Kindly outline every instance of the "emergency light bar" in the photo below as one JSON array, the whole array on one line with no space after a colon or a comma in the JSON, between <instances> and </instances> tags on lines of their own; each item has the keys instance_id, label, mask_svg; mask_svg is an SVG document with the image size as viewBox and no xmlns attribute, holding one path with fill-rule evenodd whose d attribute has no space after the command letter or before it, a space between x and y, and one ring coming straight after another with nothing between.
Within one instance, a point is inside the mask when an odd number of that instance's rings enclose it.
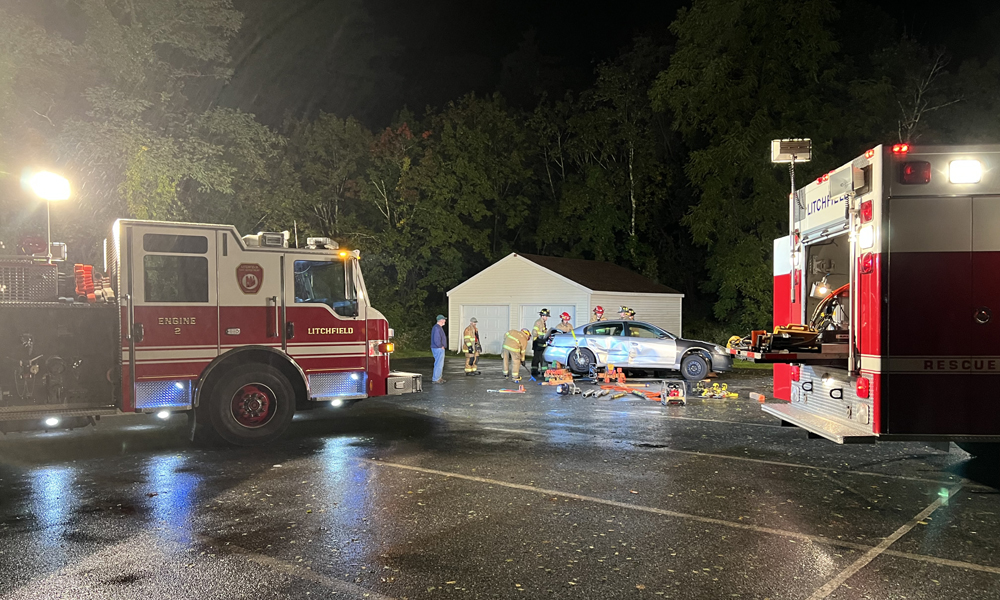
<instances>
[{"instance_id":1,"label":"emergency light bar","mask_svg":"<svg viewBox=\"0 0 1000 600\"><path fill-rule=\"evenodd\" d=\"M336 250L340 247L336 242L327 237L309 237L307 240L307 247L311 249L323 248Z\"/></svg>"}]
</instances>

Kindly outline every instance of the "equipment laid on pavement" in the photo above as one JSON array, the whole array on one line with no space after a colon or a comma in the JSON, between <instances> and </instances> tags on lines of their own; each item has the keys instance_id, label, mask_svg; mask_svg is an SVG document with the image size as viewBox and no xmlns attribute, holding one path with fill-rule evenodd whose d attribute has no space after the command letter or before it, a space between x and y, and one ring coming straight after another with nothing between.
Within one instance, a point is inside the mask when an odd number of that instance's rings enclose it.
<instances>
[{"instance_id":1,"label":"equipment laid on pavement","mask_svg":"<svg viewBox=\"0 0 1000 600\"><path fill-rule=\"evenodd\" d=\"M660 401L664 406L671 405L686 405L686 397L687 385L685 381L679 380L665 380L662 385Z\"/></svg>"},{"instance_id":2,"label":"equipment laid on pavement","mask_svg":"<svg viewBox=\"0 0 1000 600\"><path fill-rule=\"evenodd\" d=\"M496 393L525 393L525 389L523 385L520 385L518 389L488 389L487 392Z\"/></svg>"},{"instance_id":3,"label":"equipment laid on pavement","mask_svg":"<svg viewBox=\"0 0 1000 600\"><path fill-rule=\"evenodd\" d=\"M711 387L700 382L698 382L696 389L700 392L700 396L704 398L720 399L738 398L738 393L728 391L726 383L712 383Z\"/></svg>"}]
</instances>

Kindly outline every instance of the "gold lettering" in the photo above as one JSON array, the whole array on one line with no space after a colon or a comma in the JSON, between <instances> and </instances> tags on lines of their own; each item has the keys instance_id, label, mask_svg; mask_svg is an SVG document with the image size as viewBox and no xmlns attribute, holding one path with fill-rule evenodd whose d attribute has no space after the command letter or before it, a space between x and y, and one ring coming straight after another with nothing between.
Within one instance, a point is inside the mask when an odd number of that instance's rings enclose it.
<instances>
[{"instance_id":1,"label":"gold lettering","mask_svg":"<svg viewBox=\"0 0 1000 600\"><path fill-rule=\"evenodd\" d=\"M349 335L353 334L353 328L307 328L307 335L333 335L338 334L345 335Z\"/></svg>"},{"instance_id":2,"label":"gold lettering","mask_svg":"<svg viewBox=\"0 0 1000 600\"><path fill-rule=\"evenodd\" d=\"M159 317L156 322L160 325L197 325L196 317ZM179 329L175 329L175 332L179 333Z\"/></svg>"}]
</instances>

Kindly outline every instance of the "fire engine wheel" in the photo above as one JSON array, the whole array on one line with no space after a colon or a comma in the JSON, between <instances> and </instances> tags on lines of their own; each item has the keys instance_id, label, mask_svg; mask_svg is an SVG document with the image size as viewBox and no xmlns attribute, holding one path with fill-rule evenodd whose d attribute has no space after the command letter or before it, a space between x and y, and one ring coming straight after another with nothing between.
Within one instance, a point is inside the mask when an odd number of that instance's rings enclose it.
<instances>
[{"instance_id":1,"label":"fire engine wheel","mask_svg":"<svg viewBox=\"0 0 1000 600\"><path fill-rule=\"evenodd\" d=\"M573 373L580 374L589 374L592 366L596 364L596 358L592 352L588 349L582 348L576 348L568 355L568 367Z\"/></svg>"},{"instance_id":2,"label":"fire engine wheel","mask_svg":"<svg viewBox=\"0 0 1000 600\"><path fill-rule=\"evenodd\" d=\"M286 377L278 370L268 365L252 364L238 367L226 375L212 390L209 415L213 427L220 437L231 444L248 446L268 443L280 436L288 428L294 414L295 404L294 392Z\"/></svg>"},{"instance_id":3,"label":"fire engine wheel","mask_svg":"<svg viewBox=\"0 0 1000 600\"><path fill-rule=\"evenodd\" d=\"M683 358L681 365L681 373L684 379L690 381L699 381L705 379L709 372L709 366L706 360L701 356L697 354L691 354Z\"/></svg>"}]
</instances>

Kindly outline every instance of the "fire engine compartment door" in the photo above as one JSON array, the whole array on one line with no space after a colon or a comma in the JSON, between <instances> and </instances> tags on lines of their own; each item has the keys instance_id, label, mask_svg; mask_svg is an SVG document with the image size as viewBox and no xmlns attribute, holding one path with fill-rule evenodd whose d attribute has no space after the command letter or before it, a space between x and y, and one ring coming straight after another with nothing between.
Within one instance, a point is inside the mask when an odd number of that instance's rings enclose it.
<instances>
[{"instance_id":1,"label":"fire engine compartment door","mask_svg":"<svg viewBox=\"0 0 1000 600\"><path fill-rule=\"evenodd\" d=\"M282 249L244 247L231 231L218 231L218 258L219 334L221 351L225 352L250 345L271 347L277 349L283 348L282 291Z\"/></svg>"},{"instance_id":2,"label":"fire engine compartment door","mask_svg":"<svg viewBox=\"0 0 1000 600\"><path fill-rule=\"evenodd\" d=\"M131 297L131 315L123 314L123 331L127 331L130 316L132 324L129 346L134 365L130 371L134 393L134 407L137 411L190 407L192 400L193 383L219 352L216 258L216 231L176 225L132 224L126 228L126 255L129 260L127 290Z\"/></svg>"},{"instance_id":3,"label":"fire engine compartment door","mask_svg":"<svg viewBox=\"0 0 1000 600\"><path fill-rule=\"evenodd\" d=\"M366 319L367 303L359 300L360 284L357 260L352 257L331 259L325 256L288 255L286 259L285 292L287 323L286 332L291 334L287 340L287 352L301 367L309 379L311 396L315 398L350 397L364 397L367 393L368 352Z\"/></svg>"},{"instance_id":4,"label":"fire engine compartment door","mask_svg":"<svg viewBox=\"0 0 1000 600\"><path fill-rule=\"evenodd\" d=\"M985 410L992 396L981 392L976 382L987 382L972 370L982 357L973 356L978 352L974 339L979 333L975 319L974 281L980 278L997 277L996 273L974 272L974 247L986 242L973 236L983 228L974 224L974 200L969 197L919 197L915 198L889 198L888 203L888 241L886 323L886 350L883 355L882 420L887 434L977 434L997 431L996 409ZM1000 299L992 303L1000 310Z\"/></svg>"}]
</instances>

